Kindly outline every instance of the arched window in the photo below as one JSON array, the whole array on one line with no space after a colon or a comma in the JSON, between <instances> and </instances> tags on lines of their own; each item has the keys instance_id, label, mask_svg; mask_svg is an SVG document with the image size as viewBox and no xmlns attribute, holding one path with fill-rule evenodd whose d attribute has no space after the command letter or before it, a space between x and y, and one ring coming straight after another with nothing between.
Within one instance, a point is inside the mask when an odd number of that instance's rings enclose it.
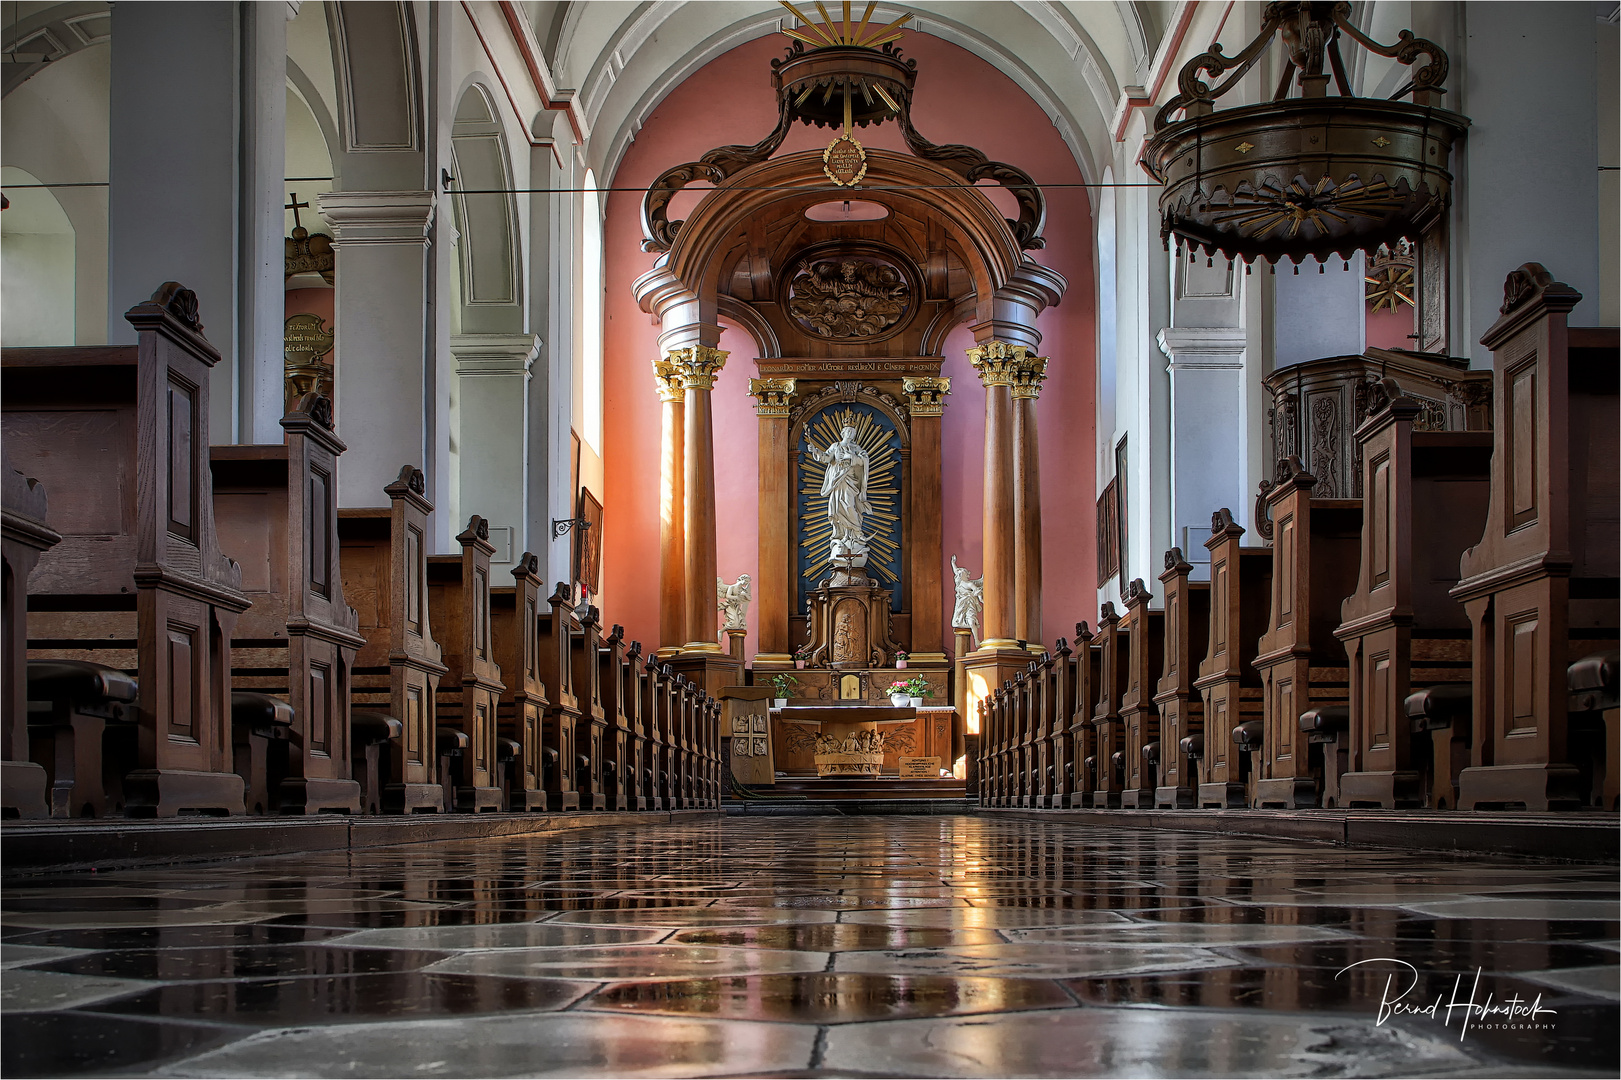
<instances>
[{"instance_id":1,"label":"arched window","mask_svg":"<svg viewBox=\"0 0 1621 1080\"><path fill-rule=\"evenodd\" d=\"M602 449L603 409L603 302L604 296L602 211L594 171L587 169L583 182L580 284L582 292L582 305L580 334L583 383L583 416L581 420L581 434L586 443L599 453Z\"/></svg>"},{"instance_id":2,"label":"arched window","mask_svg":"<svg viewBox=\"0 0 1621 1080\"><path fill-rule=\"evenodd\" d=\"M3 282L0 316L4 346L58 346L75 344L75 230L62 206L48 189L36 186L40 181L24 170L8 166L2 170L10 205L0 217L0 251L3 255L0 277Z\"/></svg>"}]
</instances>

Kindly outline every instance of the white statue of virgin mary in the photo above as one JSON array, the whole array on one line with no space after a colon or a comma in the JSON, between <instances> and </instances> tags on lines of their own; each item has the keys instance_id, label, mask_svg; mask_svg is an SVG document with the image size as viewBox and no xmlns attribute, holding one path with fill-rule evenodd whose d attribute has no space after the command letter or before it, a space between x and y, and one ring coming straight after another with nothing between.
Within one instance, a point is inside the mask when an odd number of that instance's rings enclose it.
<instances>
[{"instance_id":1,"label":"white statue of virgin mary","mask_svg":"<svg viewBox=\"0 0 1621 1080\"><path fill-rule=\"evenodd\" d=\"M834 557L850 557L865 553L868 538L862 527L862 517L872 511L868 498L870 459L866 450L857 440L855 427L847 426L842 429L840 440L821 450L813 446L808 450L811 456L826 467L820 493L827 498L827 515L832 527L832 553Z\"/></svg>"}]
</instances>

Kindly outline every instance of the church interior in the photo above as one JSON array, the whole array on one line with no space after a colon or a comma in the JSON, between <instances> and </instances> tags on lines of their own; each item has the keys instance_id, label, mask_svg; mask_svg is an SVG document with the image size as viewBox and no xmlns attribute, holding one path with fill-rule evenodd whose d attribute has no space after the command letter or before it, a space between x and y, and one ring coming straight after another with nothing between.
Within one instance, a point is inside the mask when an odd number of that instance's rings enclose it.
<instances>
[{"instance_id":1,"label":"church interior","mask_svg":"<svg viewBox=\"0 0 1621 1080\"><path fill-rule=\"evenodd\" d=\"M0 1076L1614 1076L1621 1065L1621 654L1621 69L1616 0L929 0L532 0L0 2L0 370L4 649L0 782Z\"/></svg>"}]
</instances>

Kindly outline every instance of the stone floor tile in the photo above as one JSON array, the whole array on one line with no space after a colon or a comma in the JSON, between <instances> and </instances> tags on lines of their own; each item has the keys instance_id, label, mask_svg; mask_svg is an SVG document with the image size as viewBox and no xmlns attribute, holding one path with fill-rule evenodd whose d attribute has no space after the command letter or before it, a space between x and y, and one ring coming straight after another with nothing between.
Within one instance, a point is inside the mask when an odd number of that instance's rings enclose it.
<instances>
[{"instance_id":1,"label":"stone floor tile","mask_svg":"<svg viewBox=\"0 0 1621 1080\"><path fill-rule=\"evenodd\" d=\"M1413 1075L1438 1069L1474 1067L1478 1061L1443 1037L1420 1040L1405 1031L1328 1018L1302 1022L1288 1018L1186 1010L1084 1009L985 1017L845 1025L829 1029L821 1064L832 1070L872 1068L877 1063L894 1072L933 1077L1288 1076L1342 1075L1348 1076Z\"/></svg>"},{"instance_id":2,"label":"stone floor tile","mask_svg":"<svg viewBox=\"0 0 1621 1080\"><path fill-rule=\"evenodd\" d=\"M267 1032L164 1069L160 1075L207 1077L341 1076L346 1077L679 1077L717 1075L753 1076L804 1068L811 1058L818 1030L813 1026L577 1013L349 1025Z\"/></svg>"},{"instance_id":3,"label":"stone floor tile","mask_svg":"<svg viewBox=\"0 0 1621 1080\"><path fill-rule=\"evenodd\" d=\"M149 980L168 982L310 976L326 977L417 970L446 958L450 954L442 951L336 947L327 942L322 944L180 949L170 948L100 952L54 961L31 968L95 977Z\"/></svg>"},{"instance_id":4,"label":"stone floor tile","mask_svg":"<svg viewBox=\"0 0 1621 1080\"><path fill-rule=\"evenodd\" d=\"M1150 945L1140 947L1080 946L1051 942L896 951L849 952L836 954L833 971L999 977L1071 978L1087 975L1237 966L1237 961L1197 948Z\"/></svg>"},{"instance_id":5,"label":"stone floor tile","mask_svg":"<svg viewBox=\"0 0 1621 1080\"><path fill-rule=\"evenodd\" d=\"M34 965L48 961L86 955L90 950L47 945L35 945L15 943L6 943L0 946L0 970L25 965Z\"/></svg>"},{"instance_id":6,"label":"stone floor tile","mask_svg":"<svg viewBox=\"0 0 1621 1080\"><path fill-rule=\"evenodd\" d=\"M631 945L623 946L590 946L561 949L514 949L468 952L438 963L433 971L483 975L568 978L604 981L643 978L663 978L821 971L827 966L827 954L672 945Z\"/></svg>"},{"instance_id":7,"label":"stone floor tile","mask_svg":"<svg viewBox=\"0 0 1621 1080\"><path fill-rule=\"evenodd\" d=\"M105 1001L148 988L151 983L117 978L93 977L21 968L13 968L0 973L0 1008L7 1012L44 1011L63 1010Z\"/></svg>"},{"instance_id":8,"label":"stone floor tile","mask_svg":"<svg viewBox=\"0 0 1621 1080\"><path fill-rule=\"evenodd\" d=\"M1611 900L1581 899L1538 899L1468 897L1463 899L1404 904L1405 910L1439 917L1508 920L1621 920L1621 904Z\"/></svg>"},{"instance_id":9,"label":"stone floor tile","mask_svg":"<svg viewBox=\"0 0 1621 1080\"><path fill-rule=\"evenodd\" d=\"M1614 1001L1621 1001L1621 966L1609 965L1521 972L1520 978L1528 982L1581 993Z\"/></svg>"},{"instance_id":10,"label":"stone floor tile","mask_svg":"<svg viewBox=\"0 0 1621 1080\"><path fill-rule=\"evenodd\" d=\"M104 1014L69 1011L7 1014L0 1018L0 1074L9 1077L51 1077L89 1073L123 1075L142 1072L162 1062L215 1047L243 1037L248 1030L214 1025L113 1016Z\"/></svg>"},{"instance_id":11,"label":"stone floor tile","mask_svg":"<svg viewBox=\"0 0 1621 1080\"><path fill-rule=\"evenodd\" d=\"M670 928L609 926L536 922L461 926L419 927L360 931L334 940L330 944L347 948L470 950L636 944L656 942L671 934Z\"/></svg>"},{"instance_id":12,"label":"stone floor tile","mask_svg":"<svg viewBox=\"0 0 1621 1080\"><path fill-rule=\"evenodd\" d=\"M1046 980L846 973L818 973L619 983L595 993L581 1008L721 1018L827 1024L1070 1007L1075 1001L1060 985Z\"/></svg>"}]
</instances>

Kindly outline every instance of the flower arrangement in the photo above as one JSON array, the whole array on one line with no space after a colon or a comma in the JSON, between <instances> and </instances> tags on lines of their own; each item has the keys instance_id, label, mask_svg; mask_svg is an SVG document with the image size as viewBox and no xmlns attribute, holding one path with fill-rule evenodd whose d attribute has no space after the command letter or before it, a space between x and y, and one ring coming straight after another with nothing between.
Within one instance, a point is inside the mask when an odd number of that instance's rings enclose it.
<instances>
[{"instance_id":1,"label":"flower arrangement","mask_svg":"<svg viewBox=\"0 0 1621 1080\"><path fill-rule=\"evenodd\" d=\"M887 691L891 696L911 696L911 680L906 681L896 680L889 684Z\"/></svg>"}]
</instances>

